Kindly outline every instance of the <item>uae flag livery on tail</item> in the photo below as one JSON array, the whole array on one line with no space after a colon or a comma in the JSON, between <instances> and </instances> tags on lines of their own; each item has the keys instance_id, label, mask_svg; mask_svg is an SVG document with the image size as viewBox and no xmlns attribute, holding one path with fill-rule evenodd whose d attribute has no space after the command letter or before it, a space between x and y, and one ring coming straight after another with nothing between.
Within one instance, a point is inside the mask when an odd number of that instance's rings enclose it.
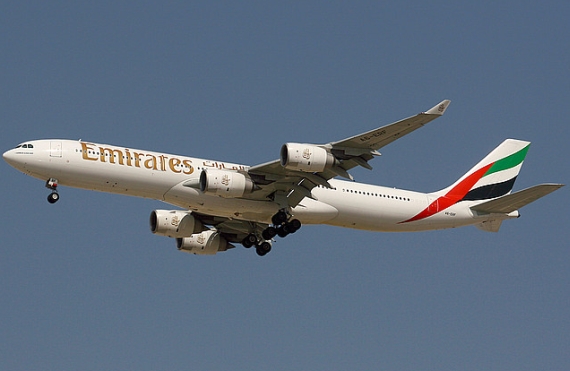
<instances>
[{"instance_id":1,"label":"uae flag livery on tail","mask_svg":"<svg viewBox=\"0 0 570 371\"><path fill-rule=\"evenodd\" d=\"M440 191L433 193L436 198L428 207L413 217L402 222L403 223L424 219L446 209L460 201L484 201L500 197L510 193L530 146L530 142L512 139L507 139L468 172L452 185Z\"/></svg>"}]
</instances>

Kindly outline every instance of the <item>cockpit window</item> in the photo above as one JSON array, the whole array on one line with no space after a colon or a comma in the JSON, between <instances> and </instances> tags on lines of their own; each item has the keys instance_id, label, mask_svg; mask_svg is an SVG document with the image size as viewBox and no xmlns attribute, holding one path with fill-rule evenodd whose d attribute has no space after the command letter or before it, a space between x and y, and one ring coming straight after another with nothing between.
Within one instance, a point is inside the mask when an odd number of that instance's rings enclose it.
<instances>
[{"instance_id":1,"label":"cockpit window","mask_svg":"<svg viewBox=\"0 0 570 371\"><path fill-rule=\"evenodd\" d=\"M14 148L34 148L33 144L21 144L16 147Z\"/></svg>"}]
</instances>

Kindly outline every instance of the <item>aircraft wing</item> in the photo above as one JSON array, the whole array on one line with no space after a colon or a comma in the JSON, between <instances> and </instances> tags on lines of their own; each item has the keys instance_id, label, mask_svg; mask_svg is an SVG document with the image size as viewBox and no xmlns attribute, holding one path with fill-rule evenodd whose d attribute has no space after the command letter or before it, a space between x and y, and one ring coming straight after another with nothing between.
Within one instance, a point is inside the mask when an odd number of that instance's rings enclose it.
<instances>
[{"instance_id":1,"label":"aircraft wing","mask_svg":"<svg viewBox=\"0 0 570 371\"><path fill-rule=\"evenodd\" d=\"M352 153L358 153L364 150L368 150L372 155L374 150L377 150L389 144L399 138L419 128L433 120L443 115L450 103L450 100L444 100L427 111L399 121L355 136L339 141L330 143L333 149L344 151L349 154Z\"/></svg>"},{"instance_id":2,"label":"aircraft wing","mask_svg":"<svg viewBox=\"0 0 570 371\"><path fill-rule=\"evenodd\" d=\"M259 188L247 198L262 199L271 198L283 207L294 207L305 197L311 197L311 189L317 186L321 186L330 188L329 179L339 176L353 180L348 171L357 166L373 169L368 163L373 157L380 155L379 149L408 134L437 118L443 115L450 103L450 100L444 100L432 108L416 115L376 129L338 141L317 145L305 145L309 151L323 149L334 158L334 165L326 167L321 171L303 171L282 166L283 161L280 159L248 168L248 174Z\"/></svg>"}]
</instances>

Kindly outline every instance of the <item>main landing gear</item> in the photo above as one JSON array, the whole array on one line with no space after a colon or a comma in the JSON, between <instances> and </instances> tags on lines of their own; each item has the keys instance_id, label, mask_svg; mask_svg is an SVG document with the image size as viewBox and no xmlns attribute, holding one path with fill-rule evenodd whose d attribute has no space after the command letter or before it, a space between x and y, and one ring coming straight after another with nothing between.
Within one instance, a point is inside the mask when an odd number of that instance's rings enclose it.
<instances>
[{"instance_id":1,"label":"main landing gear","mask_svg":"<svg viewBox=\"0 0 570 371\"><path fill-rule=\"evenodd\" d=\"M272 247L270 242L266 240L264 241L259 241L256 235L252 233L248 235L242 240L242 245L246 248L250 248L255 245L256 247L256 253L260 256L264 256L271 251L271 247Z\"/></svg>"},{"instance_id":2,"label":"main landing gear","mask_svg":"<svg viewBox=\"0 0 570 371\"><path fill-rule=\"evenodd\" d=\"M264 256L271 251L271 240L276 236L285 237L289 234L294 233L301 228L301 222L297 219L287 220L291 217L285 210L281 210L272 217L272 224L262 231L260 240L257 235L253 233L246 236L242 241L242 245L247 248L250 248L255 245L256 247L256 253L260 256Z\"/></svg>"},{"instance_id":3,"label":"main landing gear","mask_svg":"<svg viewBox=\"0 0 570 371\"><path fill-rule=\"evenodd\" d=\"M46 181L46 188L51 189L52 191L50 195L48 195L47 199L50 204L52 204L58 201L59 199L59 195L57 191L58 180L53 178L51 178Z\"/></svg>"},{"instance_id":4,"label":"main landing gear","mask_svg":"<svg viewBox=\"0 0 570 371\"><path fill-rule=\"evenodd\" d=\"M277 235L282 238L287 236L289 234L294 233L301 228L301 222L297 219L289 220L290 216L284 209L282 209L272 217L273 227L269 227L265 229L263 233L273 234L273 237Z\"/></svg>"}]
</instances>

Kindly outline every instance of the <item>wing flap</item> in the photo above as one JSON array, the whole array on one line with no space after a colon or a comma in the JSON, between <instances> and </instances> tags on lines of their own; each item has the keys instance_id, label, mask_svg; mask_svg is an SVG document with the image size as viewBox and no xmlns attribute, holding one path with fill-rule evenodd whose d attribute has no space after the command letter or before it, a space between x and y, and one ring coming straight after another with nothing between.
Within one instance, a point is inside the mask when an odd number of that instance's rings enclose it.
<instances>
[{"instance_id":1,"label":"wing flap","mask_svg":"<svg viewBox=\"0 0 570 371\"><path fill-rule=\"evenodd\" d=\"M472 210L485 213L509 213L519 209L528 204L555 191L563 186L563 184L541 184L501 197L500 198L485 202L471 207Z\"/></svg>"}]
</instances>

